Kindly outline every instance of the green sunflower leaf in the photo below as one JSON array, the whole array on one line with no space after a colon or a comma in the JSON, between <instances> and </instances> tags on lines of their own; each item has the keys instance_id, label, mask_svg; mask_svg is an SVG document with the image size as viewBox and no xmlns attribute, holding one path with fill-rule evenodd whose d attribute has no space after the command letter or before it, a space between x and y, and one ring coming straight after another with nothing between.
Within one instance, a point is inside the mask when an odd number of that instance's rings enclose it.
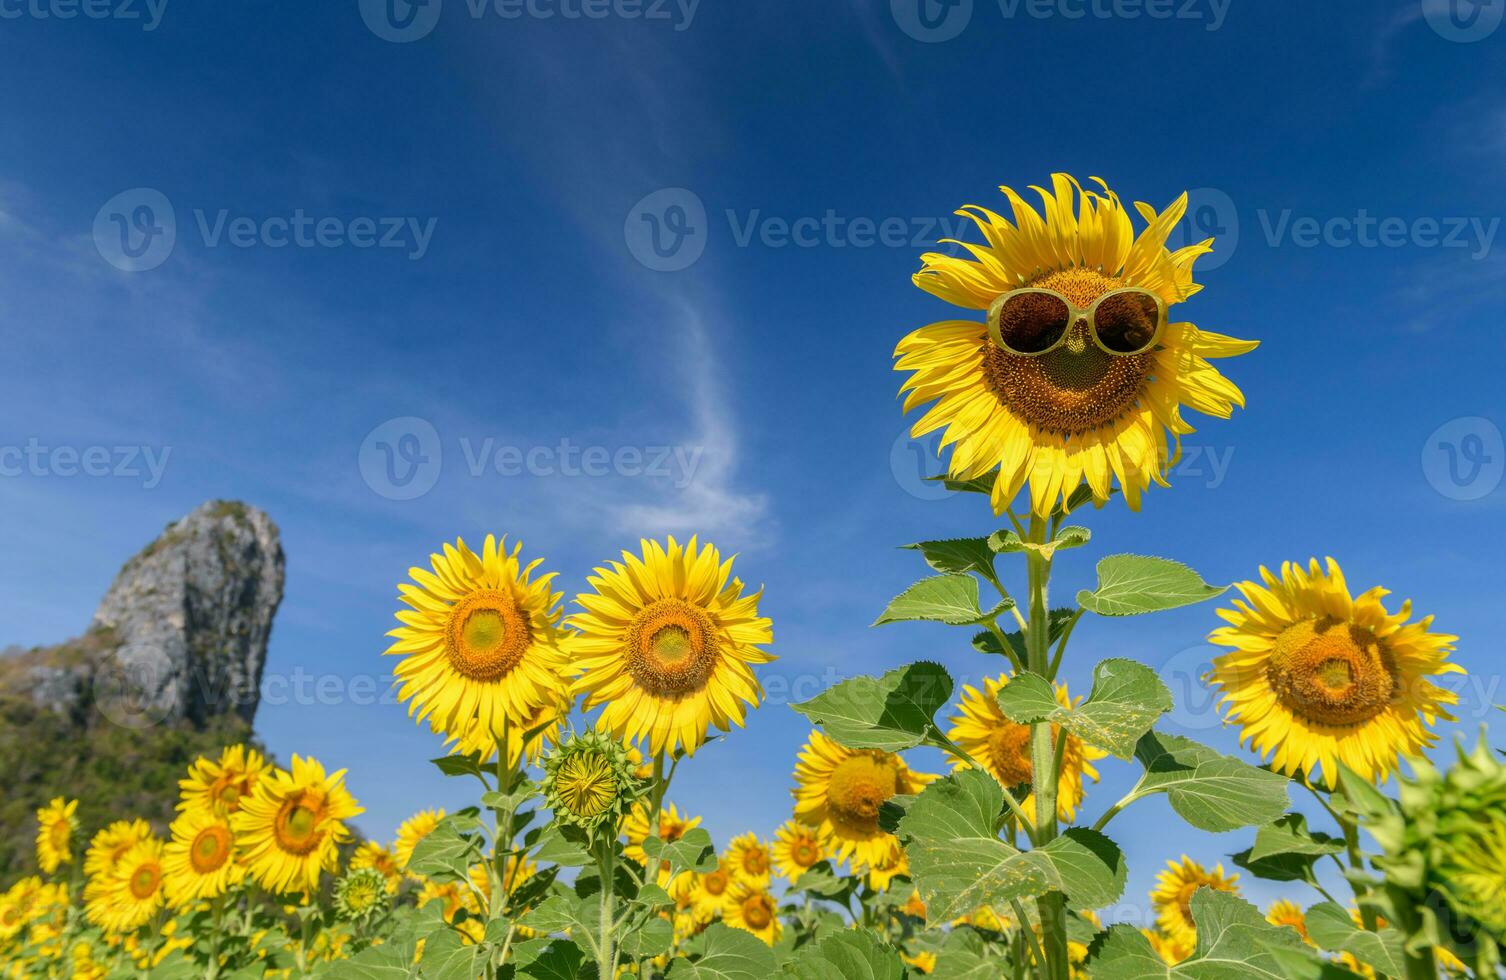
<instances>
[{"instance_id":1,"label":"green sunflower leaf","mask_svg":"<svg viewBox=\"0 0 1506 980\"><path fill-rule=\"evenodd\" d=\"M456 929L449 925L445 925L426 936L422 964L422 976L427 980L470 980L483 972L480 968L481 954L487 951L482 946L467 944Z\"/></svg>"},{"instance_id":2,"label":"green sunflower leaf","mask_svg":"<svg viewBox=\"0 0 1506 980\"><path fill-rule=\"evenodd\" d=\"M934 721L935 713L947 704L953 691L953 680L939 664L922 661L889 671L881 677L859 676L840 682L814 698L791 706L836 741L851 749L875 749L897 751L925 744L942 746L946 743Z\"/></svg>"},{"instance_id":3,"label":"green sunflower leaf","mask_svg":"<svg viewBox=\"0 0 1506 980\"><path fill-rule=\"evenodd\" d=\"M940 482L945 489L954 492L970 492L991 495L997 472L991 472L982 476L965 481L959 481L947 476L936 476L924 478L929 482Z\"/></svg>"},{"instance_id":4,"label":"green sunflower leaf","mask_svg":"<svg viewBox=\"0 0 1506 980\"><path fill-rule=\"evenodd\" d=\"M1074 708L1063 707L1056 699L1053 684L1037 674L1028 672L1017 675L998 692L997 701L1004 715L1019 724L1049 722L1060 725L1090 745L1104 749L1123 759L1133 757L1138 740L1151 729L1157 719L1173 707L1171 694L1153 670L1139 663L1124 659L1109 659L1095 666L1093 687L1088 700Z\"/></svg>"},{"instance_id":5,"label":"green sunflower leaf","mask_svg":"<svg viewBox=\"0 0 1506 980\"><path fill-rule=\"evenodd\" d=\"M964 770L929 785L909 808L899 827L899 834L906 842L912 877L932 918L944 922L984 905L1001 906L1015 899L1033 898L1055 890L1064 893L1075 906L1096 908L1114 903L1122 893L1127 873L1119 848L1104 835L1085 829L1072 829L1042 848L1023 852L998 838L995 828L1004 802L1001 788L991 776L978 770Z\"/></svg>"},{"instance_id":6,"label":"green sunflower leaf","mask_svg":"<svg viewBox=\"0 0 1506 980\"><path fill-rule=\"evenodd\" d=\"M645 959L661 955L669 950L673 942L673 927L670 921L656 916L649 919L640 927L627 932L622 938L621 947L624 953L635 959Z\"/></svg>"},{"instance_id":7,"label":"green sunflower leaf","mask_svg":"<svg viewBox=\"0 0 1506 980\"><path fill-rule=\"evenodd\" d=\"M1049 561L1058 550L1080 547L1088 543L1091 537L1091 531L1087 528L1079 526L1066 526L1059 529L1049 542L1036 544L1026 541L1014 530L1003 530L996 532L985 540L990 550L1000 553L1015 553L1033 550Z\"/></svg>"},{"instance_id":8,"label":"green sunflower leaf","mask_svg":"<svg viewBox=\"0 0 1506 980\"><path fill-rule=\"evenodd\" d=\"M1291 802L1287 791L1288 777L1252 766L1183 737L1153 731L1142 737L1134 752L1145 771L1137 797L1165 791L1173 809L1197 829L1219 832L1271 823L1284 813Z\"/></svg>"},{"instance_id":9,"label":"green sunflower leaf","mask_svg":"<svg viewBox=\"0 0 1506 980\"><path fill-rule=\"evenodd\" d=\"M701 936L699 956L694 960L678 957L673 960L667 974L668 980L768 980L775 970L774 953L762 940L748 932L717 922L709 926Z\"/></svg>"},{"instance_id":10,"label":"green sunflower leaf","mask_svg":"<svg viewBox=\"0 0 1506 980\"><path fill-rule=\"evenodd\" d=\"M1229 588L1208 585L1189 566L1167 559L1121 554L1106 557L1097 564L1098 584L1097 589L1080 591L1077 597L1079 604L1097 614L1107 616L1127 616L1175 608L1202 602L1220 595Z\"/></svg>"},{"instance_id":11,"label":"green sunflower leaf","mask_svg":"<svg viewBox=\"0 0 1506 980\"><path fill-rule=\"evenodd\" d=\"M1397 977L1406 975L1404 946L1405 936L1398 930L1388 927L1372 932L1357 926L1346 909L1334 902L1322 902L1307 910L1306 919L1309 937L1320 947L1331 952L1347 952L1363 963L1386 975Z\"/></svg>"},{"instance_id":12,"label":"green sunflower leaf","mask_svg":"<svg viewBox=\"0 0 1506 980\"><path fill-rule=\"evenodd\" d=\"M407 870L443 882L466 880L471 866L481 860L482 852L478 837L461 834L461 829L472 825L475 818L464 813L457 813L446 817L414 847Z\"/></svg>"},{"instance_id":13,"label":"green sunflower leaf","mask_svg":"<svg viewBox=\"0 0 1506 980\"><path fill-rule=\"evenodd\" d=\"M1307 828L1305 816L1299 813L1289 813L1270 824L1258 828L1253 846L1233 856L1234 862L1259 877L1277 881L1304 881L1316 883L1314 864L1323 856L1342 852L1345 848L1343 841L1326 834L1310 832Z\"/></svg>"},{"instance_id":14,"label":"green sunflower leaf","mask_svg":"<svg viewBox=\"0 0 1506 980\"><path fill-rule=\"evenodd\" d=\"M1087 970L1095 980L1143 980L1147 978L1185 978L1191 980L1285 980L1287 973L1274 952L1284 950L1300 953L1304 945L1294 930L1269 924L1255 907L1231 894L1200 888L1191 900L1192 915L1198 929L1195 954L1174 967L1165 963L1138 929L1127 925L1114 925L1098 943Z\"/></svg>"},{"instance_id":15,"label":"green sunflower leaf","mask_svg":"<svg viewBox=\"0 0 1506 980\"><path fill-rule=\"evenodd\" d=\"M927 564L937 572L963 574L976 572L991 577L993 573L994 552L989 548L987 537L924 541L902 546L905 550L919 550Z\"/></svg>"},{"instance_id":16,"label":"green sunflower leaf","mask_svg":"<svg viewBox=\"0 0 1506 980\"><path fill-rule=\"evenodd\" d=\"M432 759L431 761L445 776L474 776L481 779L483 773L480 763L480 753L475 753L461 755L459 754L441 758Z\"/></svg>"},{"instance_id":17,"label":"green sunflower leaf","mask_svg":"<svg viewBox=\"0 0 1506 980\"><path fill-rule=\"evenodd\" d=\"M905 980L906 968L895 948L882 942L870 931L847 930L802 947L791 963L787 973L803 980L829 980L834 976L847 980Z\"/></svg>"},{"instance_id":18,"label":"green sunflower leaf","mask_svg":"<svg viewBox=\"0 0 1506 980\"><path fill-rule=\"evenodd\" d=\"M708 832L701 828L693 828L677 840L666 842L655 836L648 837L643 843L644 852L652 862L665 861L669 863L672 875L687 870L704 874L717 869L717 859L713 842Z\"/></svg>"},{"instance_id":19,"label":"green sunflower leaf","mask_svg":"<svg viewBox=\"0 0 1506 980\"><path fill-rule=\"evenodd\" d=\"M540 949L536 956L518 968L517 975L532 980L576 980L593 968L582 949L570 940L556 938L549 941L547 946Z\"/></svg>"},{"instance_id":20,"label":"green sunflower leaf","mask_svg":"<svg viewBox=\"0 0 1506 980\"><path fill-rule=\"evenodd\" d=\"M920 621L939 622L950 625L974 625L985 621L1012 606L1012 600L1003 600L989 612L981 610L979 598L979 580L971 574L943 574L918 581L892 600L872 626L897 622Z\"/></svg>"}]
</instances>

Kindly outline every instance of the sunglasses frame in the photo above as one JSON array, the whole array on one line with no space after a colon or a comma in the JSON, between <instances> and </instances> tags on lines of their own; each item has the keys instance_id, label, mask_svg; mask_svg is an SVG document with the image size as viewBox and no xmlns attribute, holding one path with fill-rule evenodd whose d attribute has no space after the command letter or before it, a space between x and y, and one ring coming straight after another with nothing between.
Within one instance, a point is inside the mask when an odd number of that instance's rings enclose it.
<instances>
[{"instance_id":1,"label":"sunglasses frame","mask_svg":"<svg viewBox=\"0 0 1506 980\"><path fill-rule=\"evenodd\" d=\"M1111 356L1135 356L1146 353L1154 348L1168 325L1168 308L1164 299L1157 294L1142 287L1126 286L1107 291L1086 308L1079 307L1059 291L1041 287L1023 287L1001 294L989 305L987 326L990 337L997 346L1009 354L1022 357L1039 357L1057 350L1071 337L1077 324L1086 322L1090 336L1097 347ZM1031 353L1019 351L1004 342L1001 335L1000 317L1004 304L1013 297L1027 293L1041 293L1060 300L1069 310L1069 324L1057 341L1042 351ZM1151 297L1156 304L1158 317L1155 330L1145 345L1137 351L1123 352L1110 349L1100 339L1096 323L1096 313L1099 306L1108 298L1125 292L1141 294Z\"/></svg>"}]
</instances>

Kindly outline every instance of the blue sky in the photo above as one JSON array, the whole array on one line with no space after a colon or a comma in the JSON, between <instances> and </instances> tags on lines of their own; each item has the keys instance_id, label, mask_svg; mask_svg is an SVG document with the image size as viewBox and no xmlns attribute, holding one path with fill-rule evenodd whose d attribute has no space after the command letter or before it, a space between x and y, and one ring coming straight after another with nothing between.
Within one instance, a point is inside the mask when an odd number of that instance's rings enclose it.
<instances>
[{"instance_id":1,"label":"blue sky","mask_svg":"<svg viewBox=\"0 0 1506 980\"><path fill-rule=\"evenodd\" d=\"M1002 205L996 185L1043 183L1054 170L1105 177L1125 198L1163 205L1192 187L1197 225L1220 238L1186 318L1263 345L1227 367L1250 403L1230 422L1198 419L1189 460L1136 516L1116 505L1089 516L1094 542L1058 563L1061 595L1090 583L1095 557L1125 550L1181 558L1216 583L1250 577L1259 564L1333 554L1357 588L1383 583L1462 637L1458 659L1470 669L1463 731L1487 717L1499 685L1502 389L1506 110L1497 85L1506 57L1499 0L1452 25L1444 2L982 1L926 8L886 3L438 2L397 28L379 4L103 5L104 18L62 18L64 0L0 0L0 77L11 94L0 134L0 308L8 372L0 397L4 447L48 446L47 464L0 477L2 643L43 644L80 632L119 564L170 521L210 496L247 499L280 523L289 572L267 669L276 678L381 676L397 581L447 538L519 535L574 594L590 567L649 534L699 532L730 551L776 625L770 690L803 691L926 656L973 680L994 670L945 627L866 627L889 598L926 570L900 543L996 528L980 499L929 499L927 453L905 439L889 354L900 335L953 312L907 280L960 204ZM367 833L383 837L419 805L468 799L427 765L440 746L397 706L337 698L268 697L257 726L271 749L349 767ZM671 795L723 840L750 827L768 833L789 814L790 766L807 729L779 696L684 770ZM1066 675L1082 691L1096 659L1131 655L1165 671L1180 695L1202 658L1213 607L1127 621L1085 622ZM1131 854L1130 904L1180 849L1210 863L1246 846L1248 835L1167 834L1169 811L1153 800L1115 822ZM56 447L139 446L167 460L159 475L71 476ZM380 444L429 462L413 484L387 481ZM1168 726L1235 748L1205 711L1181 711ZM1128 785L1130 766L1110 763L1086 810L1094 815ZM121 251L120 220L147 249L136 259Z\"/></svg>"}]
</instances>

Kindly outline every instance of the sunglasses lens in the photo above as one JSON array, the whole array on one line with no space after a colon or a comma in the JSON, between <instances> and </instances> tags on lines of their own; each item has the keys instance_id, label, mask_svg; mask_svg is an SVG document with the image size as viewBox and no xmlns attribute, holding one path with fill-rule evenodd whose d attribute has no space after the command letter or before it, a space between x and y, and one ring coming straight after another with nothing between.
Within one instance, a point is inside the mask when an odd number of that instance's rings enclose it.
<instances>
[{"instance_id":1,"label":"sunglasses lens","mask_svg":"<svg viewBox=\"0 0 1506 980\"><path fill-rule=\"evenodd\" d=\"M1140 290L1124 290L1107 295L1096 306L1094 320L1099 340L1106 349L1118 354L1141 353L1151 345L1159 325L1160 307L1153 294Z\"/></svg>"},{"instance_id":2,"label":"sunglasses lens","mask_svg":"<svg viewBox=\"0 0 1506 980\"><path fill-rule=\"evenodd\" d=\"M1070 308L1062 298L1043 293L1025 292L1011 296L1001 305L998 315L999 337L1010 351L1023 354L1037 354L1048 350L1061 339L1071 322Z\"/></svg>"}]
</instances>

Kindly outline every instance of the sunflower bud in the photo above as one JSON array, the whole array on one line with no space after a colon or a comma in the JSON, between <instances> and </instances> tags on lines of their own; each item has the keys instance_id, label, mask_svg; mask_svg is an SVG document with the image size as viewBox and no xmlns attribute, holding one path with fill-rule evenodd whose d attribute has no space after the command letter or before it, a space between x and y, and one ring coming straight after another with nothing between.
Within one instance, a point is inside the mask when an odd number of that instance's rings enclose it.
<instances>
[{"instance_id":1,"label":"sunflower bud","mask_svg":"<svg viewBox=\"0 0 1506 980\"><path fill-rule=\"evenodd\" d=\"M334 891L335 908L340 918L352 922L365 920L378 912L386 904L386 881L382 873L374 868L364 868L351 871L337 882Z\"/></svg>"},{"instance_id":2,"label":"sunflower bud","mask_svg":"<svg viewBox=\"0 0 1506 980\"><path fill-rule=\"evenodd\" d=\"M548 805L559 822L593 832L604 826L613 828L643 794L646 785L634 775L634 767L626 747L616 739L600 732L589 732L582 735L567 737L544 763L545 773L541 785Z\"/></svg>"}]
</instances>

